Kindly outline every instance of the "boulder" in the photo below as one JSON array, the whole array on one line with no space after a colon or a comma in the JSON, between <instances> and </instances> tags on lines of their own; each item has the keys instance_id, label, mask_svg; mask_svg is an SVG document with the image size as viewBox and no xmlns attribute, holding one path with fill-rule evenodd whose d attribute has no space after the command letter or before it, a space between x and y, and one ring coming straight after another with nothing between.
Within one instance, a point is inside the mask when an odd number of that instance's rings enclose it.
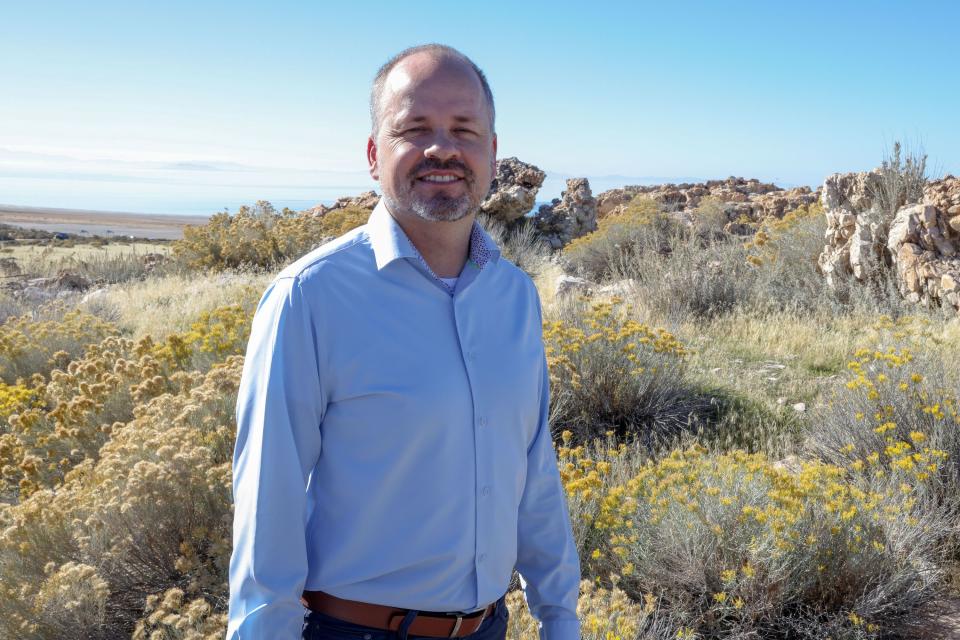
<instances>
[{"instance_id":1,"label":"boulder","mask_svg":"<svg viewBox=\"0 0 960 640\"><path fill-rule=\"evenodd\" d=\"M339 198L332 206L328 206L320 204L306 210L305 213L316 216L322 216L332 211L348 208L359 208L372 210L378 202L380 197L376 192L371 190L352 197L348 196Z\"/></svg>"},{"instance_id":2,"label":"boulder","mask_svg":"<svg viewBox=\"0 0 960 640\"><path fill-rule=\"evenodd\" d=\"M592 290L592 283L583 278L567 275L561 275L557 280L555 286L555 297L560 297L573 294L589 295Z\"/></svg>"},{"instance_id":3,"label":"boulder","mask_svg":"<svg viewBox=\"0 0 960 640\"><path fill-rule=\"evenodd\" d=\"M957 291L960 280L960 233L954 226L950 209L954 202L960 202L960 180L950 175L930 183L925 189L923 203L901 207L890 225L886 248L891 256L896 270L898 286L905 298L914 302L946 306L960 312L960 296Z\"/></svg>"},{"instance_id":4,"label":"boulder","mask_svg":"<svg viewBox=\"0 0 960 640\"><path fill-rule=\"evenodd\" d=\"M597 201L592 195L588 180L584 178L567 179L567 188L561 195L561 199L554 199L551 204L541 205L534 219L535 226L552 248L559 249L574 239L596 230L597 226Z\"/></svg>"},{"instance_id":5,"label":"boulder","mask_svg":"<svg viewBox=\"0 0 960 640\"><path fill-rule=\"evenodd\" d=\"M481 211L491 217L506 223L511 223L532 211L535 205L537 193L545 178L545 173L535 166L521 161L514 157L497 160L496 175L489 193L481 204Z\"/></svg>"}]
</instances>

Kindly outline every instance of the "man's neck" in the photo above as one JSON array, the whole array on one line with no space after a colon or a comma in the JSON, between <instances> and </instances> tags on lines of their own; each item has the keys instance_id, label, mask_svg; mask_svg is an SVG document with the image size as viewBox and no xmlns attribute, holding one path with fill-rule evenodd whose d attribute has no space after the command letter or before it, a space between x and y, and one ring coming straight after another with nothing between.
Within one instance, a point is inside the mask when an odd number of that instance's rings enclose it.
<instances>
[{"instance_id":1,"label":"man's neck","mask_svg":"<svg viewBox=\"0 0 960 640\"><path fill-rule=\"evenodd\" d=\"M475 213L455 221L429 221L414 215L395 214L387 208L389 212L434 273L439 277L450 278L459 276L468 256L471 235Z\"/></svg>"}]
</instances>

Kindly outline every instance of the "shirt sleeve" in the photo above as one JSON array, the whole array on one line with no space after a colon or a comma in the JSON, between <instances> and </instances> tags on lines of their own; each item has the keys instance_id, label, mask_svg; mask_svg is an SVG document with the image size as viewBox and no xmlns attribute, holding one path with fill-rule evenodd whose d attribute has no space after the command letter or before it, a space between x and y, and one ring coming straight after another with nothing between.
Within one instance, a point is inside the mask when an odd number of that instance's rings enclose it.
<instances>
[{"instance_id":1,"label":"shirt sleeve","mask_svg":"<svg viewBox=\"0 0 960 640\"><path fill-rule=\"evenodd\" d=\"M536 435L528 453L527 479L518 514L518 553L516 566L529 610L539 622L539 636L541 640L580 640L580 626L577 612L580 578L580 565L549 425L549 374L545 357L542 366L539 421Z\"/></svg>"},{"instance_id":2,"label":"shirt sleeve","mask_svg":"<svg viewBox=\"0 0 960 640\"><path fill-rule=\"evenodd\" d=\"M260 300L253 321L236 403L237 435L233 459L233 545L229 573L229 606L227 640L300 640L305 609L300 600L307 574L306 529L306 483L322 449L320 428L326 404L320 377L320 357L314 337L317 330L297 277L280 277L270 284Z\"/></svg>"}]
</instances>

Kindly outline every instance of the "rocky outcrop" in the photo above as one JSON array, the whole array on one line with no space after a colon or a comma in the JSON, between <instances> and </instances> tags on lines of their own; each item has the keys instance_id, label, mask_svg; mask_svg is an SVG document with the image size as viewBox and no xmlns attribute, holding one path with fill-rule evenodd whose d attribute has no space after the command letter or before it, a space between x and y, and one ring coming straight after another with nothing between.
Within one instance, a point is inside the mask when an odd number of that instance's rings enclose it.
<instances>
[{"instance_id":1,"label":"rocky outcrop","mask_svg":"<svg viewBox=\"0 0 960 640\"><path fill-rule=\"evenodd\" d=\"M567 180L567 188L561 195L561 199L554 199L551 204L541 205L534 219L535 226L552 248L559 249L574 239L597 229L597 200L593 197L587 178L575 178Z\"/></svg>"},{"instance_id":2,"label":"rocky outcrop","mask_svg":"<svg viewBox=\"0 0 960 640\"><path fill-rule=\"evenodd\" d=\"M373 209L379 201L380 197L375 191L369 191L356 196L351 197L349 196L340 198L331 206L320 204L306 210L305 213L316 216L322 216L332 211L349 208Z\"/></svg>"},{"instance_id":3,"label":"rocky outcrop","mask_svg":"<svg viewBox=\"0 0 960 640\"><path fill-rule=\"evenodd\" d=\"M867 282L887 268L895 268L897 286L904 297L913 302L931 305L947 305L960 312L960 178L948 176L925 186L922 203L906 203L898 209L892 220L886 219L875 205L874 196L882 178L880 169L869 172L830 175L822 188L824 207L828 225L825 247L818 259L818 264L829 285L834 286L842 279L850 278L858 282Z\"/></svg>"},{"instance_id":4,"label":"rocky outcrop","mask_svg":"<svg viewBox=\"0 0 960 640\"><path fill-rule=\"evenodd\" d=\"M522 217L534 209L537 192L545 179L545 173L535 166L521 161L514 157L497 160L496 176L492 184L490 192L481 204L481 211L491 217L508 224Z\"/></svg>"},{"instance_id":5,"label":"rocky outcrop","mask_svg":"<svg viewBox=\"0 0 960 640\"><path fill-rule=\"evenodd\" d=\"M947 305L960 313L960 178L947 175L944 179L933 182L924 190L924 203L905 206L899 209L889 229L887 244L898 278L898 288L909 301L931 305Z\"/></svg>"},{"instance_id":6,"label":"rocky outcrop","mask_svg":"<svg viewBox=\"0 0 960 640\"><path fill-rule=\"evenodd\" d=\"M78 273L66 271L61 271L54 277L37 277L8 281L3 284L3 288L15 299L22 304L40 304L55 298L61 298L86 291L96 284L103 284L102 278L94 281Z\"/></svg>"},{"instance_id":7,"label":"rocky outcrop","mask_svg":"<svg viewBox=\"0 0 960 640\"><path fill-rule=\"evenodd\" d=\"M643 195L659 203L668 210L679 211L691 210L699 206L704 198L710 197L728 205L725 210L730 221L747 220L755 222L771 217L782 218L787 212L818 201L820 194L807 187L802 187L785 190L773 184L737 177L730 177L724 180L712 180L701 183L686 183L643 186L635 185L609 190L598 195L598 219L620 210L636 196Z\"/></svg>"},{"instance_id":8,"label":"rocky outcrop","mask_svg":"<svg viewBox=\"0 0 960 640\"><path fill-rule=\"evenodd\" d=\"M873 208L873 195L881 179L880 170L866 172L832 174L826 178L821 189L821 199L828 226L825 236L826 244L818 259L818 266L829 286L836 286L839 280L851 277L863 282L881 265L889 261L884 246L887 229L886 223L878 217L869 215Z\"/></svg>"}]
</instances>

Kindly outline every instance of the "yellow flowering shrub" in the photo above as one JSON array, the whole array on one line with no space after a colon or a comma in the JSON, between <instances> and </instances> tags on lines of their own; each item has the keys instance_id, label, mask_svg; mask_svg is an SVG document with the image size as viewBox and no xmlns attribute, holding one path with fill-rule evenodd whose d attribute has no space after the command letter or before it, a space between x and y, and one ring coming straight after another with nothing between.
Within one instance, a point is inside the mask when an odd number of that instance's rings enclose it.
<instances>
[{"instance_id":1,"label":"yellow flowering shrub","mask_svg":"<svg viewBox=\"0 0 960 640\"><path fill-rule=\"evenodd\" d=\"M153 355L171 369L192 370L206 370L214 363L221 362L230 355L240 355L244 353L249 337L253 311L238 304L233 304L202 312L198 320L192 323L189 330L181 334L171 334L153 348Z\"/></svg>"},{"instance_id":2,"label":"yellow flowering shrub","mask_svg":"<svg viewBox=\"0 0 960 640\"><path fill-rule=\"evenodd\" d=\"M747 260L752 265L758 266L768 263L775 262L780 254L782 244L793 241L792 235L800 226L812 220L819 221L825 215L822 206L819 202L809 205L803 205L787 213L781 218L769 217L762 220L753 236L743 244L744 248L752 252L748 255Z\"/></svg>"},{"instance_id":3,"label":"yellow flowering shrub","mask_svg":"<svg viewBox=\"0 0 960 640\"><path fill-rule=\"evenodd\" d=\"M113 430L135 416L136 407L164 393L182 392L194 380L187 371L198 369L202 371L232 355L243 354L248 339L251 313L237 304L202 313L187 332L169 336L159 345L148 335L138 341L113 336L88 346L83 358L52 372L50 381L31 404L9 417L9 429L0 435L0 494L8 497L29 495L42 487L53 488L62 483L65 473L86 458L95 458ZM54 359L68 360L66 353L58 352Z\"/></svg>"},{"instance_id":4,"label":"yellow flowering shrub","mask_svg":"<svg viewBox=\"0 0 960 640\"><path fill-rule=\"evenodd\" d=\"M88 344L98 342L108 336L119 334L119 329L114 325L88 313L75 309L63 312L62 303L54 303L38 311L41 317L35 318L29 315L10 317L0 327L0 379L9 384L14 384L21 379L28 379L36 374L47 375L52 369L65 366L67 362L80 355ZM45 318L59 314L59 318Z\"/></svg>"},{"instance_id":5,"label":"yellow flowering shrub","mask_svg":"<svg viewBox=\"0 0 960 640\"><path fill-rule=\"evenodd\" d=\"M31 408L42 406L41 397L44 385L42 378L32 378L34 383L32 387L25 384L10 385L0 380L0 422L5 422L11 414Z\"/></svg>"},{"instance_id":6,"label":"yellow flowering shrub","mask_svg":"<svg viewBox=\"0 0 960 640\"><path fill-rule=\"evenodd\" d=\"M611 276L617 263L624 261L648 243L659 245L674 237L683 233L683 226L663 212L657 202L639 194L620 212L607 215L599 220L597 230L571 241L562 251L562 259L569 270L592 281L600 281Z\"/></svg>"},{"instance_id":7,"label":"yellow flowering shrub","mask_svg":"<svg viewBox=\"0 0 960 640\"><path fill-rule=\"evenodd\" d=\"M69 470L57 490L41 488L14 505L0 505L0 585L7 596L0 599L0 637L33 638L72 637L58 626L62 618L49 619L39 614L51 597L50 568L74 563L71 576L77 575L77 565L97 566L96 579L108 584L107 616L95 630L106 637L128 637L134 630L128 611L146 608L146 616L138 627L159 634L190 630L206 633L220 625L222 609L211 615L196 600L212 594L216 602L224 602L232 532L231 463L234 436L233 413L244 359L233 355L204 374L183 374L181 391L159 395L136 407L131 421L115 425L95 460L89 457ZM183 607L165 599L160 608L177 609L151 619L159 603L146 597L176 585L191 602ZM94 596L104 591L98 587L78 610L93 611ZM87 585L98 582L88 575ZM67 585L67 577L56 579Z\"/></svg>"},{"instance_id":8,"label":"yellow flowering shrub","mask_svg":"<svg viewBox=\"0 0 960 640\"><path fill-rule=\"evenodd\" d=\"M735 634L757 634L761 637L786 637L805 626L832 633L834 637L874 637L907 624L909 616L934 597L941 570L937 563L939 543L948 527L945 512L929 508L921 479L893 464L882 465L883 473L852 476L848 469L816 461L783 464L740 451L714 455L697 445L675 450L659 461L646 460L631 477L621 472L632 465L617 464L603 443L585 447L561 447L558 452L562 477L573 512L590 523L578 536L585 575L619 576L619 586L637 603L652 593L690 628L693 637L722 638Z\"/></svg>"},{"instance_id":9,"label":"yellow flowering shrub","mask_svg":"<svg viewBox=\"0 0 960 640\"><path fill-rule=\"evenodd\" d=\"M543 335L551 381L551 409L555 425L573 431L576 441L586 441L608 429L614 429L620 435L640 435L649 444L674 436L687 426L691 415L701 408L697 399L685 384L685 358L688 352L675 336L663 329L649 326L632 319L632 310L617 297L609 302L599 302L587 305L575 301L560 309L560 319L544 321Z\"/></svg>"},{"instance_id":10,"label":"yellow flowering shrub","mask_svg":"<svg viewBox=\"0 0 960 640\"><path fill-rule=\"evenodd\" d=\"M196 598L184 603L184 592L178 588L173 588L166 591L162 596L152 595L147 598L147 604L145 609L146 617L138 621L131 640L222 640L225 635L227 623L227 613L216 613L214 609L204 598Z\"/></svg>"},{"instance_id":11,"label":"yellow flowering shrub","mask_svg":"<svg viewBox=\"0 0 960 640\"><path fill-rule=\"evenodd\" d=\"M103 624L106 616L106 604L109 594L109 585L100 576L95 567L83 563L67 562L59 567L53 562L49 562L45 568L48 576L41 586L34 600L34 609L38 618L42 618L46 629L58 629L60 637L72 637L78 635L82 629L96 628Z\"/></svg>"},{"instance_id":12,"label":"yellow flowering shrub","mask_svg":"<svg viewBox=\"0 0 960 640\"><path fill-rule=\"evenodd\" d=\"M956 370L949 371L937 348L929 349L930 338L925 322L910 318L896 321L882 316L872 328L886 346L859 349L848 363L848 373L819 413L810 440L810 449L826 460L864 472L889 464L921 481L944 501L956 503L960 494L960 390Z\"/></svg>"},{"instance_id":13,"label":"yellow flowering shrub","mask_svg":"<svg viewBox=\"0 0 960 640\"><path fill-rule=\"evenodd\" d=\"M272 268L300 257L324 242L351 229L366 223L370 213L367 209L349 208L334 211L320 217L285 209L279 213L267 201L258 201L254 207L243 206L233 215L226 212L215 213L206 225L185 227L183 238L174 242L172 248L174 255L191 268L220 270L250 265Z\"/></svg>"},{"instance_id":14,"label":"yellow flowering shrub","mask_svg":"<svg viewBox=\"0 0 960 640\"><path fill-rule=\"evenodd\" d=\"M609 589L598 586L591 580L581 580L577 611L581 626L581 639L586 640L648 640L674 638L683 627L671 622L661 609L657 600L652 594L647 594L639 603L632 600L614 584ZM516 590L507 594L506 601L509 613L508 627L506 637L515 640L535 640L539 638L537 622L529 612L522 591Z\"/></svg>"}]
</instances>

